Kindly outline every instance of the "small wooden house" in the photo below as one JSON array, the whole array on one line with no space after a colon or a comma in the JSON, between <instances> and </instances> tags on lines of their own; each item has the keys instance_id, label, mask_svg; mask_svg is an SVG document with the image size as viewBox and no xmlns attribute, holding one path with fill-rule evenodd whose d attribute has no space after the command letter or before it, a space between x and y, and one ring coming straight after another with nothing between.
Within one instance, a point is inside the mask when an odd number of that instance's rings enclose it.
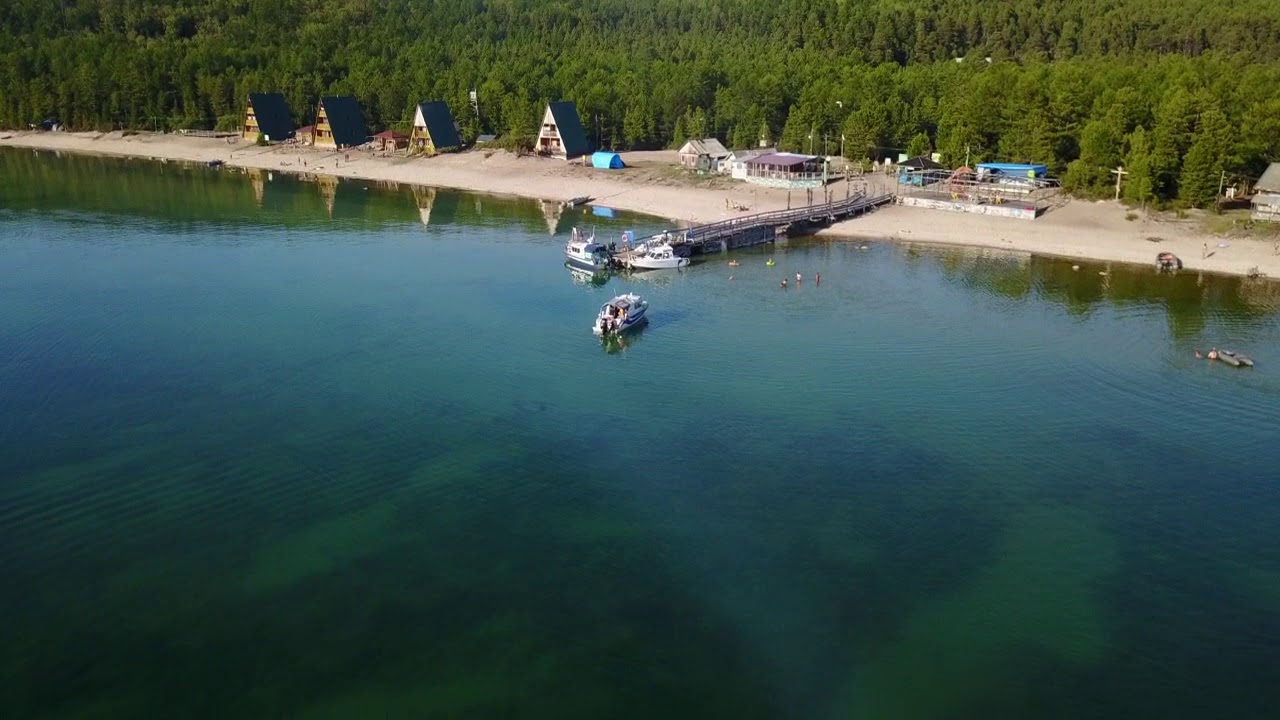
<instances>
[{"instance_id":1,"label":"small wooden house","mask_svg":"<svg viewBox=\"0 0 1280 720\"><path fill-rule=\"evenodd\" d=\"M1256 192L1251 202L1251 219L1256 220L1274 222L1280 222L1280 163L1272 163L1255 185Z\"/></svg>"},{"instance_id":2,"label":"small wooden house","mask_svg":"<svg viewBox=\"0 0 1280 720\"><path fill-rule=\"evenodd\" d=\"M294 128L290 109L283 95L279 93L249 93L242 133L243 138L253 141L261 134L267 142L281 142L294 137Z\"/></svg>"},{"instance_id":3,"label":"small wooden house","mask_svg":"<svg viewBox=\"0 0 1280 720\"><path fill-rule=\"evenodd\" d=\"M405 149L409 144L409 137L394 130L387 130L373 136L373 138L379 145L379 149L382 151Z\"/></svg>"},{"instance_id":4,"label":"small wooden house","mask_svg":"<svg viewBox=\"0 0 1280 720\"><path fill-rule=\"evenodd\" d=\"M571 101L552 102L547 106L539 133L536 147L537 153L569 160L577 159L589 153L589 145L575 103Z\"/></svg>"},{"instance_id":5,"label":"small wooden house","mask_svg":"<svg viewBox=\"0 0 1280 720\"><path fill-rule=\"evenodd\" d=\"M727 162L731 153L715 138L691 139L679 151L681 164L687 169L703 173L716 173L721 172L723 164Z\"/></svg>"},{"instance_id":6,"label":"small wooden house","mask_svg":"<svg viewBox=\"0 0 1280 720\"><path fill-rule=\"evenodd\" d=\"M353 96L331 96L321 98L313 138L313 145L317 147L339 149L361 145L368 141L368 132L361 108Z\"/></svg>"},{"instance_id":7,"label":"small wooden house","mask_svg":"<svg viewBox=\"0 0 1280 720\"><path fill-rule=\"evenodd\" d=\"M412 130L409 139L410 152L431 155L446 149L459 148L463 144L455 121L446 102L442 101L421 102L416 107Z\"/></svg>"}]
</instances>

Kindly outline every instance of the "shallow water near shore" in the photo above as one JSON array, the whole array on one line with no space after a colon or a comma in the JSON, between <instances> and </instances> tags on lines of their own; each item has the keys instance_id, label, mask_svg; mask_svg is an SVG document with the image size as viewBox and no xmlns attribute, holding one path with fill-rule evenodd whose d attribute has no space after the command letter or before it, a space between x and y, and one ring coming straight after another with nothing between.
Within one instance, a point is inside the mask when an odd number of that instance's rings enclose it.
<instances>
[{"instance_id":1,"label":"shallow water near shore","mask_svg":"<svg viewBox=\"0 0 1280 720\"><path fill-rule=\"evenodd\" d=\"M1271 717L1280 696L1280 444L1280 288L1266 282L1067 261L953 248L803 239L714 258L683 271L585 282L562 266L561 248L572 225L593 225L601 238L662 228L655 218L563 213L529 200L6 150L0 157L0 628L0 692L12 717L405 717L640 718ZM650 326L621 344L603 345L588 330L600 303L627 289L650 299ZM1258 367L1241 371L1192 357L1213 345L1253 354Z\"/></svg>"}]
</instances>

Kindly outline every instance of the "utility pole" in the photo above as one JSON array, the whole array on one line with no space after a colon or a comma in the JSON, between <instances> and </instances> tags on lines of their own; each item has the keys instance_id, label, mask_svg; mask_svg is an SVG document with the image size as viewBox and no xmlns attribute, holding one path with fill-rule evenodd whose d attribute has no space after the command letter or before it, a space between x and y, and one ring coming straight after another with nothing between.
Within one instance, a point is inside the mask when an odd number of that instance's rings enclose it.
<instances>
[{"instance_id":1,"label":"utility pole","mask_svg":"<svg viewBox=\"0 0 1280 720\"><path fill-rule=\"evenodd\" d=\"M841 137L841 157L845 159L845 136L842 132ZM847 160L846 163L847 166ZM847 167L846 170L847 172Z\"/></svg>"},{"instance_id":2,"label":"utility pole","mask_svg":"<svg viewBox=\"0 0 1280 720\"><path fill-rule=\"evenodd\" d=\"M1225 170L1221 171L1220 182L1216 198L1221 198L1224 185L1225 185Z\"/></svg>"},{"instance_id":3,"label":"utility pole","mask_svg":"<svg viewBox=\"0 0 1280 720\"><path fill-rule=\"evenodd\" d=\"M812 126L811 130L808 136L809 142L809 154L812 155L813 149L813 136L814 134Z\"/></svg>"},{"instance_id":4,"label":"utility pole","mask_svg":"<svg viewBox=\"0 0 1280 720\"><path fill-rule=\"evenodd\" d=\"M1129 174L1129 171L1125 171L1122 166L1117 166L1117 168L1110 171L1112 174L1116 175L1115 200L1118 201L1120 196L1121 182L1123 176Z\"/></svg>"},{"instance_id":5,"label":"utility pole","mask_svg":"<svg viewBox=\"0 0 1280 720\"><path fill-rule=\"evenodd\" d=\"M970 146L966 144L966 154L965 167L970 167Z\"/></svg>"}]
</instances>

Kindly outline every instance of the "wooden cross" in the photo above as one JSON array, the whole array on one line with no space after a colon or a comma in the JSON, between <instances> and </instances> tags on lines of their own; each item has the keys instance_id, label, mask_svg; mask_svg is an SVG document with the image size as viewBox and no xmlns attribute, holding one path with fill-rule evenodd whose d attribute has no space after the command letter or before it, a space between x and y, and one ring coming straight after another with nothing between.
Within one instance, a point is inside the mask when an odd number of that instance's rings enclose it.
<instances>
[{"instance_id":1,"label":"wooden cross","mask_svg":"<svg viewBox=\"0 0 1280 720\"><path fill-rule=\"evenodd\" d=\"M1129 174L1129 171L1125 171L1122 166L1117 166L1117 168L1110 171L1112 174L1116 175L1115 200L1118 201L1119 199L1121 187L1121 181L1123 176Z\"/></svg>"}]
</instances>

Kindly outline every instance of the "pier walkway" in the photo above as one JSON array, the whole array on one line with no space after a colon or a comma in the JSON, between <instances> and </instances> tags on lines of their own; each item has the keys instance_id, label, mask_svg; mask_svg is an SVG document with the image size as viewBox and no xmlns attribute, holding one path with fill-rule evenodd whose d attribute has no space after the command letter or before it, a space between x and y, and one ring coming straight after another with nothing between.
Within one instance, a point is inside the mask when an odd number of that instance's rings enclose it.
<instances>
[{"instance_id":1,"label":"pier walkway","mask_svg":"<svg viewBox=\"0 0 1280 720\"><path fill-rule=\"evenodd\" d=\"M650 241L666 235L671 238L672 245L678 248L682 246L692 255L720 252L765 243L787 234L804 234L841 220L856 217L893 202L894 196L891 192L868 197L864 192L848 198L817 205L747 215L704 225L696 225L680 231L671 231L637 239L637 243ZM625 260L626 250L619 253L619 259Z\"/></svg>"}]
</instances>

